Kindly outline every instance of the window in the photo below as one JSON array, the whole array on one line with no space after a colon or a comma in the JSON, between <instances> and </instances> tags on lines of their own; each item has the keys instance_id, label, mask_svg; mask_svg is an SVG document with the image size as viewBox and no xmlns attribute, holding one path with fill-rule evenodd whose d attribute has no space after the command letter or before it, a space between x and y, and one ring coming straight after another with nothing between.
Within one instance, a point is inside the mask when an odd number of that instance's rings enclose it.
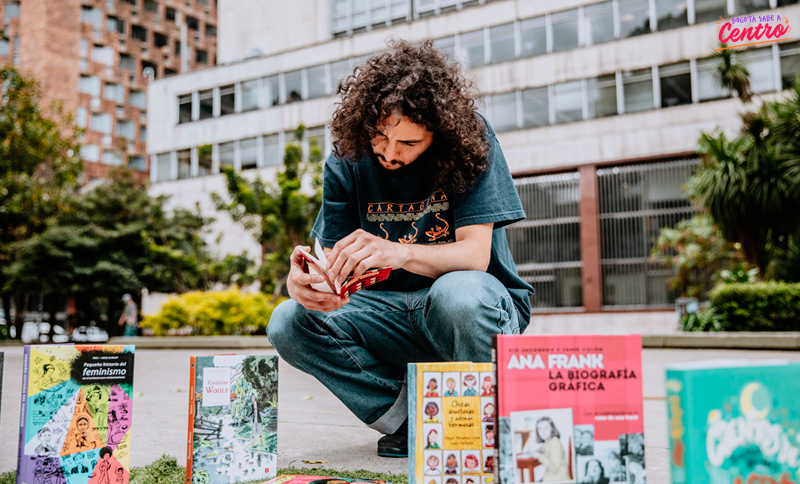
<instances>
[{"instance_id":1,"label":"window","mask_svg":"<svg viewBox=\"0 0 800 484\"><path fill-rule=\"evenodd\" d=\"M625 113L634 113L654 109L653 89L652 78L652 70L649 68L623 73L624 101Z\"/></svg>"},{"instance_id":2,"label":"window","mask_svg":"<svg viewBox=\"0 0 800 484\"><path fill-rule=\"evenodd\" d=\"M491 51L490 49L491 61L493 63L504 62L515 58L514 24L511 23L490 28L489 30Z\"/></svg>"},{"instance_id":3,"label":"window","mask_svg":"<svg viewBox=\"0 0 800 484\"><path fill-rule=\"evenodd\" d=\"M10 21L12 19L19 18L20 14L20 2L7 2L5 5L5 13L4 18L6 22Z\"/></svg>"},{"instance_id":4,"label":"window","mask_svg":"<svg viewBox=\"0 0 800 484\"><path fill-rule=\"evenodd\" d=\"M659 67L659 72L661 92L661 98L660 102L662 107L669 107L692 103L690 64L687 62Z\"/></svg>"},{"instance_id":5,"label":"window","mask_svg":"<svg viewBox=\"0 0 800 484\"><path fill-rule=\"evenodd\" d=\"M100 96L100 89L101 83L99 77L91 76L81 75L79 81L79 92L84 93L90 94L93 96Z\"/></svg>"},{"instance_id":6,"label":"window","mask_svg":"<svg viewBox=\"0 0 800 484\"><path fill-rule=\"evenodd\" d=\"M178 97L179 117L178 124L182 124L187 123L192 121L192 112L193 108L192 103L192 94L190 93Z\"/></svg>"},{"instance_id":7,"label":"window","mask_svg":"<svg viewBox=\"0 0 800 484\"><path fill-rule=\"evenodd\" d=\"M160 182L162 181L166 181L171 179L171 157L170 153L161 153L156 156L156 181Z\"/></svg>"},{"instance_id":8,"label":"window","mask_svg":"<svg viewBox=\"0 0 800 484\"><path fill-rule=\"evenodd\" d=\"M531 19L520 21L521 49L521 53L522 57L528 57L547 53L546 29L545 16Z\"/></svg>"},{"instance_id":9,"label":"window","mask_svg":"<svg viewBox=\"0 0 800 484\"><path fill-rule=\"evenodd\" d=\"M553 47L552 51L555 52L572 49L578 47L578 9L571 10L552 14Z\"/></svg>"},{"instance_id":10,"label":"window","mask_svg":"<svg viewBox=\"0 0 800 484\"><path fill-rule=\"evenodd\" d=\"M365 30L367 22L367 0L351 0L352 9L350 13L350 27L353 32L359 32Z\"/></svg>"},{"instance_id":11,"label":"window","mask_svg":"<svg viewBox=\"0 0 800 484\"><path fill-rule=\"evenodd\" d=\"M148 30L144 27L137 25L131 25L131 38L138 40L142 42L148 42Z\"/></svg>"},{"instance_id":12,"label":"window","mask_svg":"<svg viewBox=\"0 0 800 484\"><path fill-rule=\"evenodd\" d=\"M120 137L124 137L131 141L135 140L135 126L133 122L124 120L118 120L116 124L116 136Z\"/></svg>"},{"instance_id":13,"label":"window","mask_svg":"<svg viewBox=\"0 0 800 484\"><path fill-rule=\"evenodd\" d=\"M128 159L128 168L138 171L142 172L146 171L146 159L142 156L130 156Z\"/></svg>"},{"instance_id":14,"label":"window","mask_svg":"<svg viewBox=\"0 0 800 484\"><path fill-rule=\"evenodd\" d=\"M649 12L649 2L646 0L619 0L620 30L620 37L625 38L650 33L651 31Z\"/></svg>"},{"instance_id":15,"label":"window","mask_svg":"<svg viewBox=\"0 0 800 484\"><path fill-rule=\"evenodd\" d=\"M275 75L265 79L265 86L267 90L267 98L269 106L276 106L280 104L280 90L279 75Z\"/></svg>"},{"instance_id":16,"label":"window","mask_svg":"<svg viewBox=\"0 0 800 484\"><path fill-rule=\"evenodd\" d=\"M697 83L698 97L700 102L725 98L730 96L730 92L720 87L717 78L717 66L719 61L714 58L703 59L697 60Z\"/></svg>"},{"instance_id":17,"label":"window","mask_svg":"<svg viewBox=\"0 0 800 484\"><path fill-rule=\"evenodd\" d=\"M9 44L8 40L0 38L0 56L5 56L9 55Z\"/></svg>"},{"instance_id":18,"label":"window","mask_svg":"<svg viewBox=\"0 0 800 484\"><path fill-rule=\"evenodd\" d=\"M350 64L348 59L332 62L330 69L331 73L331 82L332 92L336 92L340 81L351 74Z\"/></svg>"},{"instance_id":19,"label":"window","mask_svg":"<svg viewBox=\"0 0 800 484\"><path fill-rule=\"evenodd\" d=\"M198 176L204 176L208 175L212 173L212 152L213 150L212 145L208 144L209 145L203 145L198 147Z\"/></svg>"},{"instance_id":20,"label":"window","mask_svg":"<svg viewBox=\"0 0 800 484\"><path fill-rule=\"evenodd\" d=\"M191 149L185 149L177 151L177 169L178 167L177 178L180 179L188 179L191 175Z\"/></svg>"},{"instance_id":21,"label":"window","mask_svg":"<svg viewBox=\"0 0 800 484\"><path fill-rule=\"evenodd\" d=\"M370 22L373 28L377 28L382 27L386 25L387 15L386 4L385 0L371 0L371 18Z\"/></svg>"},{"instance_id":22,"label":"window","mask_svg":"<svg viewBox=\"0 0 800 484\"><path fill-rule=\"evenodd\" d=\"M186 23L188 28L194 30L199 30L199 21L196 17L187 15L186 18Z\"/></svg>"},{"instance_id":23,"label":"window","mask_svg":"<svg viewBox=\"0 0 800 484\"><path fill-rule=\"evenodd\" d=\"M522 93L523 127L530 128L549 125L549 109L548 88L545 87L523 90Z\"/></svg>"},{"instance_id":24,"label":"window","mask_svg":"<svg viewBox=\"0 0 800 484\"><path fill-rule=\"evenodd\" d=\"M735 0L735 14L740 15L765 10L770 8L770 4L769 0Z\"/></svg>"},{"instance_id":25,"label":"window","mask_svg":"<svg viewBox=\"0 0 800 484\"><path fill-rule=\"evenodd\" d=\"M452 57L456 56L455 55L455 36L448 36L450 37L441 38L434 41L434 47Z\"/></svg>"},{"instance_id":26,"label":"window","mask_svg":"<svg viewBox=\"0 0 800 484\"><path fill-rule=\"evenodd\" d=\"M125 21L118 18L109 16L106 20L106 27L107 31L111 32L115 32L119 34L125 34Z\"/></svg>"},{"instance_id":27,"label":"window","mask_svg":"<svg viewBox=\"0 0 800 484\"><path fill-rule=\"evenodd\" d=\"M471 67L480 67L485 65L484 32L483 34L483 29L467 33L461 35L461 57Z\"/></svg>"},{"instance_id":28,"label":"window","mask_svg":"<svg viewBox=\"0 0 800 484\"><path fill-rule=\"evenodd\" d=\"M289 103L302 100L302 70L295 70L297 71L292 71L285 74L286 90L287 95L286 98L286 102Z\"/></svg>"},{"instance_id":29,"label":"window","mask_svg":"<svg viewBox=\"0 0 800 484\"><path fill-rule=\"evenodd\" d=\"M108 114L104 113L93 113L91 117L90 125L90 129L101 133L110 135L112 130L112 116Z\"/></svg>"},{"instance_id":30,"label":"window","mask_svg":"<svg viewBox=\"0 0 800 484\"><path fill-rule=\"evenodd\" d=\"M615 115L617 114L616 76L614 74L587 80L588 119L592 119Z\"/></svg>"},{"instance_id":31,"label":"window","mask_svg":"<svg viewBox=\"0 0 800 484\"><path fill-rule=\"evenodd\" d=\"M92 50L92 61L101 63L108 67L114 67L114 49L110 47L101 46L95 45Z\"/></svg>"},{"instance_id":32,"label":"window","mask_svg":"<svg viewBox=\"0 0 800 484\"><path fill-rule=\"evenodd\" d=\"M213 107L213 89L209 89L198 92L199 108L199 119L202 120L212 118L214 114Z\"/></svg>"},{"instance_id":33,"label":"window","mask_svg":"<svg viewBox=\"0 0 800 484\"><path fill-rule=\"evenodd\" d=\"M727 18L727 0L694 0L695 18L695 23L717 21L720 17Z\"/></svg>"},{"instance_id":34,"label":"window","mask_svg":"<svg viewBox=\"0 0 800 484\"><path fill-rule=\"evenodd\" d=\"M145 125L141 125L140 128L139 134L139 138L140 142L145 143L147 142L147 126Z\"/></svg>"},{"instance_id":35,"label":"window","mask_svg":"<svg viewBox=\"0 0 800 484\"><path fill-rule=\"evenodd\" d=\"M149 74L144 74L148 71L148 67L152 72L152 79L156 79L158 71L158 65L154 63L142 60L141 62L142 67L143 75L147 76Z\"/></svg>"},{"instance_id":36,"label":"window","mask_svg":"<svg viewBox=\"0 0 800 484\"><path fill-rule=\"evenodd\" d=\"M797 76L800 75L800 42L793 42L780 45L780 56L782 83L782 88L787 89L791 88L797 80Z\"/></svg>"},{"instance_id":37,"label":"window","mask_svg":"<svg viewBox=\"0 0 800 484\"><path fill-rule=\"evenodd\" d=\"M334 35L346 33L348 28L347 9L348 0L333 0L331 12L332 18L332 29Z\"/></svg>"},{"instance_id":38,"label":"window","mask_svg":"<svg viewBox=\"0 0 800 484\"><path fill-rule=\"evenodd\" d=\"M612 2L598 3L600 4L590 5L585 7L584 22L584 38L587 45L594 45L605 42L610 41L614 39L614 30L613 7Z\"/></svg>"},{"instance_id":39,"label":"window","mask_svg":"<svg viewBox=\"0 0 800 484\"><path fill-rule=\"evenodd\" d=\"M159 5L156 1L152 0L144 0L144 9L146 12L157 13L159 9Z\"/></svg>"},{"instance_id":40,"label":"window","mask_svg":"<svg viewBox=\"0 0 800 484\"><path fill-rule=\"evenodd\" d=\"M195 52L195 62L201 64L208 64L208 53L205 51L200 49L196 49Z\"/></svg>"},{"instance_id":41,"label":"window","mask_svg":"<svg viewBox=\"0 0 800 484\"><path fill-rule=\"evenodd\" d=\"M120 61L119 65L120 69L127 70L133 72L137 71L137 62L135 58L127 54L120 54Z\"/></svg>"},{"instance_id":42,"label":"window","mask_svg":"<svg viewBox=\"0 0 800 484\"><path fill-rule=\"evenodd\" d=\"M166 7L165 11L165 15L166 21L175 23L176 19L176 12L175 8L170 7Z\"/></svg>"},{"instance_id":43,"label":"window","mask_svg":"<svg viewBox=\"0 0 800 484\"><path fill-rule=\"evenodd\" d=\"M315 156L314 150L318 150L317 156L322 157L325 147L325 127L314 127L307 130L306 134L309 146L309 156Z\"/></svg>"},{"instance_id":44,"label":"window","mask_svg":"<svg viewBox=\"0 0 800 484\"><path fill-rule=\"evenodd\" d=\"M217 30L216 26L208 24L206 24L205 32L205 36L208 37L216 37L217 35Z\"/></svg>"},{"instance_id":45,"label":"window","mask_svg":"<svg viewBox=\"0 0 800 484\"><path fill-rule=\"evenodd\" d=\"M99 147L96 145L84 145L81 147L80 154L81 158L87 161L94 162L99 162Z\"/></svg>"},{"instance_id":46,"label":"window","mask_svg":"<svg viewBox=\"0 0 800 484\"><path fill-rule=\"evenodd\" d=\"M231 85L222 86L219 88L220 98L220 116L232 114L235 112L235 85L231 84Z\"/></svg>"},{"instance_id":47,"label":"window","mask_svg":"<svg viewBox=\"0 0 800 484\"><path fill-rule=\"evenodd\" d=\"M582 119L582 106L581 81L575 81L566 83L560 84L554 86L554 96L555 120L556 124L577 121Z\"/></svg>"},{"instance_id":48,"label":"window","mask_svg":"<svg viewBox=\"0 0 800 484\"><path fill-rule=\"evenodd\" d=\"M774 66L771 46L766 48L756 49L745 51L740 51L735 53L746 65L750 73L750 91L753 93L763 93L775 91Z\"/></svg>"},{"instance_id":49,"label":"window","mask_svg":"<svg viewBox=\"0 0 800 484\"><path fill-rule=\"evenodd\" d=\"M181 42L176 40L175 43L174 50L174 54L176 57L182 55L181 50L182 50L182 46Z\"/></svg>"},{"instance_id":50,"label":"window","mask_svg":"<svg viewBox=\"0 0 800 484\"><path fill-rule=\"evenodd\" d=\"M241 107L242 112L258 109L258 79L247 81L241 83L242 106Z\"/></svg>"},{"instance_id":51,"label":"window","mask_svg":"<svg viewBox=\"0 0 800 484\"><path fill-rule=\"evenodd\" d=\"M86 128L87 124L87 120L88 112L86 108L82 107L78 107L76 111L76 124L81 128Z\"/></svg>"},{"instance_id":52,"label":"window","mask_svg":"<svg viewBox=\"0 0 800 484\"><path fill-rule=\"evenodd\" d=\"M244 139L239 142L241 163L241 170L253 169L257 167L257 138L252 138Z\"/></svg>"},{"instance_id":53,"label":"window","mask_svg":"<svg viewBox=\"0 0 800 484\"><path fill-rule=\"evenodd\" d=\"M311 99L324 96L327 94L325 90L325 68L324 64L319 66L311 67L307 69L308 91L308 99Z\"/></svg>"},{"instance_id":54,"label":"window","mask_svg":"<svg viewBox=\"0 0 800 484\"><path fill-rule=\"evenodd\" d=\"M146 109L146 95L143 91L139 91L131 89L129 92L129 102L132 107L136 107L143 111L147 110ZM189 99L190 104L192 99ZM191 116L191 113L188 115Z\"/></svg>"},{"instance_id":55,"label":"window","mask_svg":"<svg viewBox=\"0 0 800 484\"><path fill-rule=\"evenodd\" d=\"M656 7L657 29L660 31L670 30L688 25L688 0L656 0Z\"/></svg>"},{"instance_id":56,"label":"window","mask_svg":"<svg viewBox=\"0 0 800 484\"><path fill-rule=\"evenodd\" d=\"M104 150L102 157L102 163L106 165L118 166L122 166L122 156L120 152L111 150Z\"/></svg>"},{"instance_id":57,"label":"window","mask_svg":"<svg viewBox=\"0 0 800 484\"><path fill-rule=\"evenodd\" d=\"M226 168L234 168L234 142L229 142L225 143L219 143L219 157L220 171L222 171Z\"/></svg>"},{"instance_id":58,"label":"window","mask_svg":"<svg viewBox=\"0 0 800 484\"><path fill-rule=\"evenodd\" d=\"M167 46L169 42L169 40L167 36L157 32L154 32L154 44L156 48L161 48Z\"/></svg>"},{"instance_id":59,"label":"window","mask_svg":"<svg viewBox=\"0 0 800 484\"><path fill-rule=\"evenodd\" d=\"M110 83L106 83L104 89L103 95L104 99L114 101L117 103L115 104L123 105L125 102L125 93L124 86Z\"/></svg>"},{"instance_id":60,"label":"window","mask_svg":"<svg viewBox=\"0 0 800 484\"><path fill-rule=\"evenodd\" d=\"M96 29L103 29L103 14L102 10L95 8L83 6L81 12L81 21L84 23L90 24ZM10 4L6 4L6 18L8 18L8 8ZM19 14L19 4L17 4L17 17Z\"/></svg>"},{"instance_id":61,"label":"window","mask_svg":"<svg viewBox=\"0 0 800 484\"><path fill-rule=\"evenodd\" d=\"M264 149L264 161L263 166L276 166L282 164L282 157L280 151L279 134L274 134L263 137Z\"/></svg>"},{"instance_id":62,"label":"window","mask_svg":"<svg viewBox=\"0 0 800 484\"><path fill-rule=\"evenodd\" d=\"M508 131L517 129L517 113L516 92L509 92L511 93L498 94L491 96L492 124L496 132Z\"/></svg>"}]
</instances>

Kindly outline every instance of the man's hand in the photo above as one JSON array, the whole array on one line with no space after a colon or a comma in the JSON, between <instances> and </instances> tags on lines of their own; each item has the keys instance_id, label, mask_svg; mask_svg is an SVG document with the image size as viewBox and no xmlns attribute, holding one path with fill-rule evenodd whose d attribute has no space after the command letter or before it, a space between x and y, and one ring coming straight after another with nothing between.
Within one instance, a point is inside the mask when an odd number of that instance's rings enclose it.
<instances>
[{"instance_id":1,"label":"man's hand","mask_svg":"<svg viewBox=\"0 0 800 484\"><path fill-rule=\"evenodd\" d=\"M409 247L403 244L391 242L371 234L361 229L359 229L336 243L331 251L326 255L329 271L341 284L352 273L355 278L371 268L390 266L394 269L402 268L411 255Z\"/></svg>"},{"instance_id":2,"label":"man's hand","mask_svg":"<svg viewBox=\"0 0 800 484\"><path fill-rule=\"evenodd\" d=\"M291 256L291 265L289 274L287 278L287 287L290 297L308 310L327 312L340 308L345 304L350 302L349 298L343 298L335 294L318 291L309 286L313 284L325 282L323 277L317 274L312 274L306 273L303 269L303 259L299 251L300 246L296 247ZM306 251L310 251L310 247L303 247Z\"/></svg>"}]
</instances>

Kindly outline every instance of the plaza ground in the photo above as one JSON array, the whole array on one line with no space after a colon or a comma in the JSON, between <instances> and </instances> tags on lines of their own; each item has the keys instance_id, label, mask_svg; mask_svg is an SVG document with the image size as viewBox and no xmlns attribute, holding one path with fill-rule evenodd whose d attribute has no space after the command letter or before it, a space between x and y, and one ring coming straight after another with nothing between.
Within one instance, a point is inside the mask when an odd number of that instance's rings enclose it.
<instances>
[{"instance_id":1,"label":"plaza ground","mask_svg":"<svg viewBox=\"0 0 800 484\"><path fill-rule=\"evenodd\" d=\"M375 452L378 433L365 427L324 387L311 377L281 362L279 393L279 467L322 467L331 469L332 475L337 470L370 470L395 473L407 473L407 459L378 458ZM215 351L186 349L174 350L139 349L136 353L134 392L133 448L132 465L136 467L147 465L163 454L174 456L181 462L185 461L189 370L188 363L190 355L211 354ZM664 399L664 370L666 365L677 362L724 358L784 358L800 362L800 351L780 351L644 349L643 354L643 372L647 469L649 484L665 484L669 482L667 454L666 409ZM0 423L0 473L14 470L16 466L23 348L14 346L0 347L5 353L5 365ZM276 354L271 350L239 350L240 354ZM304 462L324 461L324 464L311 465Z\"/></svg>"}]
</instances>

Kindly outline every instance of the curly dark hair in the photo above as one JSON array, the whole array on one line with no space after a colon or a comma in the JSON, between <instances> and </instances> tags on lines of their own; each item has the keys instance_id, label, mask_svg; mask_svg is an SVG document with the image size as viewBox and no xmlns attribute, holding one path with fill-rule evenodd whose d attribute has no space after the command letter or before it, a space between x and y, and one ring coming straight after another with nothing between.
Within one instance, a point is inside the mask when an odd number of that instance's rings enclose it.
<instances>
[{"instance_id":1,"label":"curly dark hair","mask_svg":"<svg viewBox=\"0 0 800 484\"><path fill-rule=\"evenodd\" d=\"M357 67L353 74L340 82L337 93L341 95L341 102L337 103L330 128L334 139L333 150L337 157L356 161L371 153L370 140L377 134L379 121L393 114L404 116L433 133L433 142L426 152L431 175L436 187L451 193L463 192L473 184L478 176L488 168L488 153L490 146L486 139L486 125L476 114L476 101L480 96L473 82L464 76L460 66L434 47L431 40L414 43L403 40L388 41L390 51L375 55Z\"/></svg>"}]
</instances>

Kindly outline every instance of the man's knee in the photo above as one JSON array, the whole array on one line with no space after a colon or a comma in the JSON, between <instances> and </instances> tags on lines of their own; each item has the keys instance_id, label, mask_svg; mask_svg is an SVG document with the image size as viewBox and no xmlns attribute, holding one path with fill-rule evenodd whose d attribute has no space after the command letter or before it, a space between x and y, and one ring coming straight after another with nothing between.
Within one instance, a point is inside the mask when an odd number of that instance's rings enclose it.
<instances>
[{"instance_id":1,"label":"man's knee","mask_svg":"<svg viewBox=\"0 0 800 484\"><path fill-rule=\"evenodd\" d=\"M306 311L300 304L293 300L289 299L278 305L273 311L266 331L271 343L283 358L286 351L298 342L297 332Z\"/></svg>"},{"instance_id":2,"label":"man's knee","mask_svg":"<svg viewBox=\"0 0 800 484\"><path fill-rule=\"evenodd\" d=\"M452 315L456 319L474 314L476 310L488 302L495 303L503 296L502 292L506 292L504 288L495 277L485 272L477 271L458 271L445 274L436 280L429 290L428 300L431 308L435 308L438 312Z\"/></svg>"}]
</instances>

